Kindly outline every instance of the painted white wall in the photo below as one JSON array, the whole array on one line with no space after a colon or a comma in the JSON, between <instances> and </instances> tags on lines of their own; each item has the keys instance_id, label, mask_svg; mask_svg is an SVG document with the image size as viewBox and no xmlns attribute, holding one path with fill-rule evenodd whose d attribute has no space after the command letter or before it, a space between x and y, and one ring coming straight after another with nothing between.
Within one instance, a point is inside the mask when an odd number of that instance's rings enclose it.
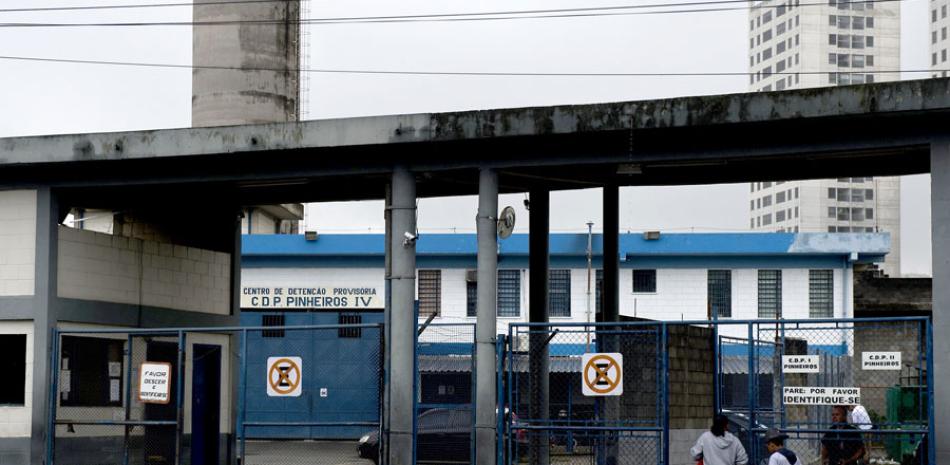
<instances>
[{"instance_id":1,"label":"painted white wall","mask_svg":"<svg viewBox=\"0 0 950 465\"><path fill-rule=\"evenodd\" d=\"M0 191L0 296L29 296L34 294L36 242L36 190L15 190L13 191Z\"/></svg>"},{"instance_id":2,"label":"painted white wall","mask_svg":"<svg viewBox=\"0 0 950 465\"><path fill-rule=\"evenodd\" d=\"M230 313L230 254L178 245L123 237L65 227L60 227L58 258L58 297L129 304L136 304L189 311L226 315Z\"/></svg>"},{"instance_id":3,"label":"painted white wall","mask_svg":"<svg viewBox=\"0 0 950 465\"><path fill-rule=\"evenodd\" d=\"M26 334L26 369L24 387L25 391L24 406L8 406L0 405L0 437L4 438L21 437L30 437L31 433L32 409L32 395L34 358L33 343L33 321L5 321L0 327L0 334Z\"/></svg>"},{"instance_id":4,"label":"painted white wall","mask_svg":"<svg viewBox=\"0 0 950 465\"><path fill-rule=\"evenodd\" d=\"M657 293L634 293L632 283L633 269L620 269L620 313L626 316L668 321L707 319L707 270L703 268L669 268L657 270ZM242 271L242 287L275 286L376 287L381 293L384 288L383 270L372 268L249 268ZM466 268L441 269L441 310L434 323L475 323L475 317L467 317ZM783 315L787 319L809 318L809 269L787 268L782 270ZM732 269L732 320L758 319L758 269ZM551 322L587 322L586 306L587 294L586 284L587 272L585 268L571 269L571 317L551 317ZM846 278L841 267L834 269L834 316L841 318L853 316L853 312L845 312L844 301L853 302L852 276L849 270ZM498 317L496 332L507 334L509 324L515 322L527 322L530 302L527 295L529 272L521 269L521 314L517 317ZM747 328L743 326L726 327L720 331L724 334L740 337L747 337ZM592 285L591 305L593 321L596 302L596 287Z\"/></svg>"}]
</instances>

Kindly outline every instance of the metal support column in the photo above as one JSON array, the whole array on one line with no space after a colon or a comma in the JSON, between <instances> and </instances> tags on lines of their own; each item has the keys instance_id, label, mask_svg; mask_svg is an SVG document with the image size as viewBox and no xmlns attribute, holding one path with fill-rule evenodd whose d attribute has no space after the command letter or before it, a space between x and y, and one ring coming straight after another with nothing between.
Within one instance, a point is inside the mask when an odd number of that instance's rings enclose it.
<instances>
[{"instance_id":1,"label":"metal support column","mask_svg":"<svg viewBox=\"0 0 950 465\"><path fill-rule=\"evenodd\" d=\"M381 339L386 343L391 340L391 326L392 292L391 288L392 264L392 209L392 185L388 183L385 187L384 234L384 274L385 278L384 291L384 324L382 331ZM378 457L388 458L388 446L390 425L389 420L390 386L389 377L391 372L390 361L387 350L388 344L381 347L383 351L381 361L383 374L380 413L382 426L379 433L380 441L378 453Z\"/></svg>"},{"instance_id":2,"label":"metal support column","mask_svg":"<svg viewBox=\"0 0 950 465\"><path fill-rule=\"evenodd\" d=\"M608 184L603 187L603 254L603 282L602 313L600 321L607 323L619 322L619 187L615 184ZM618 337L615 333L616 327L606 326L599 327L609 331L609 335L598 334L598 348L602 352L620 352ZM603 399L604 419L610 425L617 425L620 417L620 407L619 398L611 396ZM607 441L603 450L604 456L601 462L607 465L616 465L618 461L620 445L618 436Z\"/></svg>"},{"instance_id":3,"label":"metal support column","mask_svg":"<svg viewBox=\"0 0 950 465\"><path fill-rule=\"evenodd\" d=\"M496 457L496 387L496 350L495 346L497 287L497 227L498 205L498 174L490 169L481 169L479 181L479 196L477 218L477 289L476 354L475 457L476 465L494 465Z\"/></svg>"},{"instance_id":4,"label":"metal support column","mask_svg":"<svg viewBox=\"0 0 950 465\"><path fill-rule=\"evenodd\" d=\"M387 347L389 351L389 401L387 411L389 424L388 465L412 465L415 447L414 426L416 416L414 410L414 359L416 324L414 313L416 256L415 250L416 236L416 188L414 176L406 167L396 167L393 172L392 181L391 231L390 240L392 274L390 278L391 300L388 318L390 322L390 337Z\"/></svg>"},{"instance_id":5,"label":"metal support column","mask_svg":"<svg viewBox=\"0 0 950 465\"><path fill-rule=\"evenodd\" d=\"M549 219L549 191L540 189L530 191L529 230L529 321L533 323L548 323ZM531 419L547 423L549 416L549 379L548 332L541 328L532 328L529 338L529 366L530 404L529 415ZM530 464L535 465L549 465L549 441L547 432L539 429L531 437L530 448Z\"/></svg>"},{"instance_id":6,"label":"metal support column","mask_svg":"<svg viewBox=\"0 0 950 465\"><path fill-rule=\"evenodd\" d=\"M933 283L932 332L938 335L950 334L950 286L945 285L950 281L950 138L934 141L931 146L931 206L932 238L932 265ZM950 415L938 414L935 418L935 437L930 439L936 446L936 463L950 463ZM950 380L950 337L938 337L934 339L932 352L937 357L932 361L933 371L932 378L936 380ZM934 412L950 412L950 382L940 382L933 386Z\"/></svg>"},{"instance_id":7,"label":"metal support column","mask_svg":"<svg viewBox=\"0 0 950 465\"><path fill-rule=\"evenodd\" d=\"M619 322L619 189L617 185L611 184L603 187L603 254L603 282L602 313L600 321L607 322ZM603 349L614 349L605 347Z\"/></svg>"}]
</instances>

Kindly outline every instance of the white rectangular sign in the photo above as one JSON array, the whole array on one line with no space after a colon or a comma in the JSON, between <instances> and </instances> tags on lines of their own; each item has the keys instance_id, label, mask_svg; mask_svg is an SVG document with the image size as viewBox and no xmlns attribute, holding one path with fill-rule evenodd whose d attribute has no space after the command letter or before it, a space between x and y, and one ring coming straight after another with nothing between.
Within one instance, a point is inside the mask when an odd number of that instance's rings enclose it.
<instances>
[{"instance_id":1,"label":"white rectangular sign","mask_svg":"<svg viewBox=\"0 0 950 465\"><path fill-rule=\"evenodd\" d=\"M902 366L901 359L901 352L862 352L862 370L901 370Z\"/></svg>"},{"instance_id":2,"label":"white rectangular sign","mask_svg":"<svg viewBox=\"0 0 950 465\"><path fill-rule=\"evenodd\" d=\"M316 309L325 308L350 309L383 308L382 293L375 287L326 287L322 286L306 287L265 286L261 287L242 287L241 298L241 308L257 308Z\"/></svg>"},{"instance_id":3,"label":"white rectangular sign","mask_svg":"<svg viewBox=\"0 0 950 465\"><path fill-rule=\"evenodd\" d=\"M623 356L619 353L587 353L582 355L582 393L586 396L619 396L623 394Z\"/></svg>"},{"instance_id":4,"label":"white rectangular sign","mask_svg":"<svg viewBox=\"0 0 950 465\"><path fill-rule=\"evenodd\" d=\"M785 387L783 391L783 403L786 405L856 405L860 404L860 388L846 387Z\"/></svg>"},{"instance_id":5,"label":"white rectangular sign","mask_svg":"<svg viewBox=\"0 0 950 465\"><path fill-rule=\"evenodd\" d=\"M164 362L143 362L140 367L139 374L139 392L138 397L141 402L148 403L166 404L170 402L171 364Z\"/></svg>"},{"instance_id":6,"label":"white rectangular sign","mask_svg":"<svg viewBox=\"0 0 950 465\"><path fill-rule=\"evenodd\" d=\"M782 373L820 373L820 357L817 355L782 355Z\"/></svg>"}]
</instances>

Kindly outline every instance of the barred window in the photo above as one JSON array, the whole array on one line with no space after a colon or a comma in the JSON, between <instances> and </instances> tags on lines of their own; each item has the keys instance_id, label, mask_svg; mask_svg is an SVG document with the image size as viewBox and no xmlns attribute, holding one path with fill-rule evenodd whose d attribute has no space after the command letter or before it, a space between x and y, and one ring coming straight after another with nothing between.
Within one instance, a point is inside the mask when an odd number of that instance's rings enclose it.
<instances>
[{"instance_id":1,"label":"barred window","mask_svg":"<svg viewBox=\"0 0 950 465\"><path fill-rule=\"evenodd\" d=\"M518 317L520 314L520 299L521 275L520 270L498 270L498 291L497 296L498 300L497 311L497 316L502 317Z\"/></svg>"},{"instance_id":2,"label":"barred window","mask_svg":"<svg viewBox=\"0 0 950 465\"><path fill-rule=\"evenodd\" d=\"M656 272L655 268L650 270L633 270L633 293L656 293Z\"/></svg>"},{"instance_id":3,"label":"barred window","mask_svg":"<svg viewBox=\"0 0 950 465\"><path fill-rule=\"evenodd\" d=\"M571 317L571 302L570 295L571 281L570 270L549 270L549 284L548 290L549 298L549 315L552 317Z\"/></svg>"},{"instance_id":4,"label":"barred window","mask_svg":"<svg viewBox=\"0 0 950 465\"><path fill-rule=\"evenodd\" d=\"M466 281L466 290L467 306L466 315L469 317L473 317L477 316L477 282L473 281Z\"/></svg>"},{"instance_id":5,"label":"barred window","mask_svg":"<svg viewBox=\"0 0 950 465\"><path fill-rule=\"evenodd\" d=\"M362 314L340 313L338 317L338 323L342 325L362 324ZM338 328L338 338L361 338L361 328Z\"/></svg>"},{"instance_id":6,"label":"barred window","mask_svg":"<svg viewBox=\"0 0 950 465\"><path fill-rule=\"evenodd\" d=\"M418 270L418 286L419 316L440 315L441 301L441 270Z\"/></svg>"},{"instance_id":7,"label":"barred window","mask_svg":"<svg viewBox=\"0 0 950 465\"><path fill-rule=\"evenodd\" d=\"M708 270L707 280L708 296L708 302L710 314L720 317L729 318L732 316L731 307L731 270Z\"/></svg>"},{"instance_id":8,"label":"barred window","mask_svg":"<svg viewBox=\"0 0 950 465\"><path fill-rule=\"evenodd\" d=\"M809 315L813 318L833 318L833 270L809 270Z\"/></svg>"},{"instance_id":9,"label":"barred window","mask_svg":"<svg viewBox=\"0 0 950 465\"><path fill-rule=\"evenodd\" d=\"M281 314L275 314L271 315L262 315L262 326L267 327L280 327L285 326L285 315ZM285 329L271 329L269 330L263 330L261 335L265 338L281 338L285 337Z\"/></svg>"},{"instance_id":10,"label":"barred window","mask_svg":"<svg viewBox=\"0 0 950 465\"><path fill-rule=\"evenodd\" d=\"M498 270L497 281L497 297L496 308L497 316L502 317L516 317L520 316L520 290L521 275L520 270L509 270ZM469 280L466 284L467 304L467 317L473 317L477 316L477 282L473 280Z\"/></svg>"},{"instance_id":11,"label":"barred window","mask_svg":"<svg viewBox=\"0 0 950 465\"><path fill-rule=\"evenodd\" d=\"M761 318L777 318L781 316L782 312L782 285L781 270L758 270L758 316Z\"/></svg>"}]
</instances>

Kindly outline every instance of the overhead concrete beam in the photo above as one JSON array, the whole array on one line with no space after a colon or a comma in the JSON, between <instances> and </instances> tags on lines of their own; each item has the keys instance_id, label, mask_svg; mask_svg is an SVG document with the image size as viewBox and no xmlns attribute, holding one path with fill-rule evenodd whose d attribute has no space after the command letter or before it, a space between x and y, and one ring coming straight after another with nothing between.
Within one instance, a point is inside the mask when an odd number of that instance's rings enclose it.
<instances>
[{"instance_id":1,"label":"overhead concrete beam","mask_svg":"<svg viewBox=\"0 0 950 465\"><path fill-rule=\"evenodd\" d=\"M282 150L308 149L422 142L481 140L508 137L548 135L771 122L809 118L875 116L912 112L950 112L950 82L949 78L763 93L732 94L584 105L571 105L428 114L416 114L218 127L24 137L0 139L0 167L6 165L184 157Z\"/></svg>"}]
</instances>

